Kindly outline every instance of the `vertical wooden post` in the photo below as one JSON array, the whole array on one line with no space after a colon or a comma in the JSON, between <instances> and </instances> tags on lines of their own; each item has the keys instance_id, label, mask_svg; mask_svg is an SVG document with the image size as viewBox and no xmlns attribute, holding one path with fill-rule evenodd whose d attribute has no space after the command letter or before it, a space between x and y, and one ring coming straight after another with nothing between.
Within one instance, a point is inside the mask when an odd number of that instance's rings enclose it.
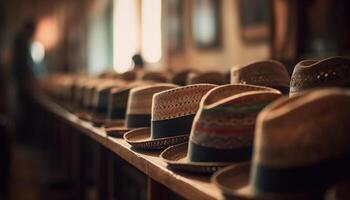
<instances>
[{"instance_id":1,"label":"vertical wooden post","mask_svg":"<svg viewBox=\"0 0 350 200\"><path fill-rule=\"evenodd\" d=\"M99 145L98 160L98 168L97 166L98 174L98 199L103 200L107 200L112 199L112 176L113 178L112 172L113 174L112 157L110 151L105 148L101 145Z\"/></svg>"},{"instance_id":2,"label":"vertical wooden post","mask_svg":"<svg viewBox=\"0 0 350 200\"><path fill-rule=\"evenodd\" d=\"M149 177L147 177L147 200L156 200L169 199L170 195L170 190L164 186L160 184L156 181Z\"/></svg>"}]
</instances>

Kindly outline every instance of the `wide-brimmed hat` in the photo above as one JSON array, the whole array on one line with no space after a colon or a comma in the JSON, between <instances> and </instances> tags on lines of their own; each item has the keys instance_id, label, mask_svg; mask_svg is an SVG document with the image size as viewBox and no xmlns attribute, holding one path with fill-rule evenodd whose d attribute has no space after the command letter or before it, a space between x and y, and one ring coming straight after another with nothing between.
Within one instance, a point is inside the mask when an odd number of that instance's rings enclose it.
<instances>
[{"instance_id":1,"label":"wide-brimmed hat","mask_svg":"<svg viewBox=\"0 0 350 200\"><path fill-rule=\"evenodd\" d=\"M95 89L102 83L103 83L104 79L98 79L92 78L94 79L90 79L82 83L80 88L78 100L78 108L80 109L77 109L76 114L78 117L84 120L90 120L91 118L91 113L93 105L94 93Z\"/></svg>"},{"instance_id":2,"label":"wide-brimmed hat","mask_svg":"<svg viewBox=\"0 0 350 200\"><path fill-rule=\"evenodd\" d=\"M286 98L276 101L265 108L258 116L255 134L253 158L251 166L247 165L240 165L225 169L216 173L212 179L227 197L242 199L317 199L323 196L326 187L350 175L350 125L349 121L350 105L350 91L338 89L326 89L295 96L290 99Z\"/></svg>"},{"instance_id":3,"label":"wide-brimmed hat","mask_svg":"<svg viewBox=\"0 0 350 200\"><path fill-rule=\"evenodd\" d=\"M196 84L194 85L180 87L158 93L153 96L152 111L152 120L151 129L139 129L127 132L124 136L124 138L129 144L135 148L146 150L158 150L163 149L169 146L187 141L195 114L199 107L199 103L201 99L208 91L216 86L212 84Z\"/></svg>"},{"instance_id":4,"label":"wide-brimmed hat","mask_svg":"<svg viewBox=\"0 0 350 200\"><path fill-rule=\"evenodd\" d=\"M152 100L153 94L166 90L171 89L177 87L177 85L162 83L155 84L146 86L142 86L131 89L129 95L125 120L125 125L117 126L105 127L105 132L106 130L107 135L117 137L122 137L124 133L132 129L136 128L145 127L149 127L151 124L151 120Z\"/></svg>"},{"instance_id":5,"label":"wide-brimmed hat","mask_svg":"<svg viewBox=\"0 0 350 200\"><path fill-rule=\"evenodd\" d=\"M111 89L108 97L107 116L107 121L104 126L106 127L106 128L115 126L117 124L124 124L126 114L127 104L129 96L130 90L137 87L142 86L152 85L154 82L148 81L135 81L130 83L123 87L115 88Z\"/></svg>"},{"instance_id":6,"label":"wide-brimmed hat","mask_svg":"<svg viewBox=\"0 0 350 200\"><path fill-rule=\"evenodd\" d=\"M331 57L326 59L318 61L319 60L305 60L298 63L295 67L292 76L290 86L290 97L303 91L317 88L334 87L350 87L350 59L342 57Z\"/></svg>"},{"instance_id":7,"label":"wide-brimmed hat","mask_svg":"<svg viewBox=\"0 0 350 200\"><path fill-rule=\"evenodd\" d=\"M106 123L107 121L107 116L108 98L111 90L113 89L117 89L123 87L126 83L122 81L118 80L115 80L111 81L107 81L98 85L94 91L92 104L92 108L91 121L95 126L100 126Z\"/></svg>"},{"instance_id":8,"label":"wide-brimmed hat","mask_svg":"<svg viewBox=\"0 0 350 200\"><path fill-rule=\"evenodd\" d=\"M229 83L226 80L225 74L219 72L213 71L209 71L211 72L203 72L205 73L195 72L189 73L187 79L187 84L196 84L205 83L221 85Z\"/></svg>"},{"instance_id":9,"label":"wide-brimmed hat","mask_svg":"<svg viewBox=\"0 0 350 200\"><path fill-rule=\"evenodd\" d=\"M257 85L262 86L271 87L280 90L284 94L288 94L289 91L290 77L284 65L278 61L272 60L264 60L262 61L254 62L247 65L238 65L231 68L231 83L237 83Z\"/></svg>"},{"instance_id":10,"label":"wide-brimmed hat","mask_svg":"<svg viewBox=\"0 0 350 200\"><path fill-rule=\"evenodd\" d=\"M271 88L249 85L235 84L233 85L226 85L217 87L209 91L202 99L192 127L189 143L179 145L170 147L163 151L161 156L168 166L172 168L190 172L211 173L218 169L233 163L244 162L250 161L253 141L256 116L266 105L283 95L277 90Z\"/></svg>"}]
</instances>

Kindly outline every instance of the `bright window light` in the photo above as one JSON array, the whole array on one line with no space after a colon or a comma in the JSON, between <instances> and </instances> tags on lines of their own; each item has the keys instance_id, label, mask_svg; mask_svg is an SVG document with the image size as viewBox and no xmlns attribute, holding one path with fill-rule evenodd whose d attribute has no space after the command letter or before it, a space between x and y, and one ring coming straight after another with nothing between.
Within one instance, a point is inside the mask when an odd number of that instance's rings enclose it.
<instances>
[{"instance_id":1,"label":"bright window light","mask_svg":"<svg viewBox=\"0 0 350 200\"><path fill-rule=\"evenodd\" d=\"M58 20L56 18L52 17L45 17L41 19L40 19L38 23L35 35L35 41L40 41L41 44L43 44L46 50L49 50L53 48L57 45L59 38L60 33Z\"/></svg>"},{"instance_id":2,"label":"bright window light","mask_svg":"<svg viewBox=\"0 0 350 200\"><path fill-rule=\"evenodd\" d=\"M45 54L45 49L43 44L39 42L36 41L31 44L31 48L30 53L31 51L31 56L34 62L38 64L42 62L44 60Z\"/></svg>"},{"instance_id":3,"label":"bright window light","mask_svg":"<svg viewBox=\"0 0 350 200\"><path fill-rule=\"evenodd\" d=\"M136 13L135 0L114 0L113 25L113 38L114 36L113 47L114 53L113 58L114 68L116 72L121 73L128 71L133 69L132 57L137 51L137 28L136 21L137 23Z\"/></svg>"},{"instance_id":4,"label":"bright window light","mask_svg":"<svg viewBox=\"0 0 350 200\"><path fill-rule=\"evenodd\" d=\"M162 55L161 40L161 0L142 0L142 54L144 58L147 62L154 63L160 60Z\"/></svg>"}]
</instances>

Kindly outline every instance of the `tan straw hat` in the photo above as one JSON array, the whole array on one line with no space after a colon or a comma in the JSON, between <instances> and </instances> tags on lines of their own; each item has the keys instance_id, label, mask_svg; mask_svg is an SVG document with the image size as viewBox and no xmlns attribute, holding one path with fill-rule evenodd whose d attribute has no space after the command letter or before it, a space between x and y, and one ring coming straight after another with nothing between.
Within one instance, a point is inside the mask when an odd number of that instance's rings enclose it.
<instances>
[{"instance_id":1,"label":"tan straw hat","mask_svg":"<svg viewBox=\"0 0 350 200\"><path fill-rule=\"evenodd\" d=\"M247 165L238 165L224 169L216 173L213 178L214 183L230 198L247 199L321 199L326 188L343 178L350 176L350 124L348 119L350 111L350 94L349 90L333 89L325 89L288 98L280 99L266 107L258 116L255 135L253 158L251 166Z\"/></svg>"}]
</instances>

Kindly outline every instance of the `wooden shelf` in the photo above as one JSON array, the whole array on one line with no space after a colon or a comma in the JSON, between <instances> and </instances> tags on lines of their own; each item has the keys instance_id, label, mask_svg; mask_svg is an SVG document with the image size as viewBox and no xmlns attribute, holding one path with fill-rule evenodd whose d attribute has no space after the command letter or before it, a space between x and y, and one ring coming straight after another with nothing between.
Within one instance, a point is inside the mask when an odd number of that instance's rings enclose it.
<instances>
[{"instance_id":1,"label":"wooden shelf","mask_svg":"<svg viewBox=\"0 0 350 200\"><path fill-rule=\"evenodd\" d=\"M86 135L95 141L116 154L154 180L165 186L176 193L188 199L204 200L223 199L222 194L216 186L210 182L210 176L198 175L176 172L169 170L166 165L159 156L160 152L139 152L130 149L130 145L122 139L114 138L107 136L103 129L94 127L91 123L82 120L62 107L55 103L45 96L38 96L36 99L45 109L58 117L78 131L78 132Z\"/></svg>"}]
</instances>

